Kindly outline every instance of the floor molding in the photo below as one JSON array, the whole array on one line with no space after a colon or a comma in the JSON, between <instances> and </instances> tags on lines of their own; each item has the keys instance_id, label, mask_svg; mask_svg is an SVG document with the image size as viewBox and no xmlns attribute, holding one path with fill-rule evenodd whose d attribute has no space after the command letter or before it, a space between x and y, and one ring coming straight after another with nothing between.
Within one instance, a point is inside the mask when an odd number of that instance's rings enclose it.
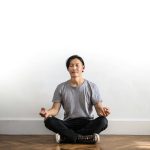
<instances>
[{"instance_id":1,"label":"floor molding","mask_svg":"<svg viewBox=\"0 0 150 150\"><path fill-rule=\"evenodd\" d=\"M39 119L17 119L19 120L11 119L1 119L0 122L0 134L19 135L42 135L40 134L49 135L53 135L54 133L48 130L45 126L43 120ZM109 125L107 129L100 134L121 135L150 135L150 120L109 120Z\"/></svg>"}]
</instances>

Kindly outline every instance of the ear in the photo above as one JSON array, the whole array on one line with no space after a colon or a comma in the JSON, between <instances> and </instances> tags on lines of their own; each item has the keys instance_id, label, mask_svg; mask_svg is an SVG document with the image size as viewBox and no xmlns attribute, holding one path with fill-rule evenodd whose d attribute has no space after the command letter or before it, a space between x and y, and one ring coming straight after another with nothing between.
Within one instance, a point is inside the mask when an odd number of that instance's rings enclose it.
<instances>
[{"instance_id":1,"label":"ear","mask_svg":"<svg viewBox=\"0 0 150 150\"><path fill-rule=\"evenodd\" d=\"M84 72L85 66L83 66L83 68L82 72Z\"/></svg>"}]
</instances>

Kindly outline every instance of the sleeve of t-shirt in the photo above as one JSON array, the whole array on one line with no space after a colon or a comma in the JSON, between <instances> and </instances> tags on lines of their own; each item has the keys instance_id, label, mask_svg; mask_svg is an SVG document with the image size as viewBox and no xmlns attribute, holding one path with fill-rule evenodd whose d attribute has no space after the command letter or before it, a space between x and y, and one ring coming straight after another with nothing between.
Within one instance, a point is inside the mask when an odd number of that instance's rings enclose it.
<instances>
[{"instance_id":1,"label":"sleeve of t-shirt","mask_svg":"<svg viewBox=\"0 0 150 150\"><path fill-rule=\"evenodd\" d=\"M52 100L54 102L61 102L61 87L62 86L58 85L55 90Z\"/></svg>"},{"instance_id":2,"label":"sleeve of t-shirt","mask_svg":"<svg viewBox=\"0 0 150 150\"><path fill-rule=\"evenodd\" d=\"M91 100L94 106L97 102L102 102L102 101L101 97L100 92L96 84L93 84L92 87L92 95Z\"/></svg>"}]
</instances>

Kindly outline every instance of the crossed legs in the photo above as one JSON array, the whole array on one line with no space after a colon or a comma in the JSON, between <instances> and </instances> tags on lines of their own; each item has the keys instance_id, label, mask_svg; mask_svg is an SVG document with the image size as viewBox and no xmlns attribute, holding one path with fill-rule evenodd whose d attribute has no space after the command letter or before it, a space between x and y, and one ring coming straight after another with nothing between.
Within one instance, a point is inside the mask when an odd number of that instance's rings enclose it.
<instances>
[{"instance_id":1,"label":"crossed legs","mask_svg":"<svg viewBox=\"0 0 150 150\"><path fill-rule=\"evenodd\" d=\"M90 120L85 118L81 118L71 119L64 121L54 117L48 117L44 122L46 127L50 130L63 136L64 136L72 142L75 143L77 138L79 134L82 135L90 135L94 133L100 134L99 133L107 128L108 122L106 118L107 117L100 116L93 120Z\"/></svg>"}]
</instances>

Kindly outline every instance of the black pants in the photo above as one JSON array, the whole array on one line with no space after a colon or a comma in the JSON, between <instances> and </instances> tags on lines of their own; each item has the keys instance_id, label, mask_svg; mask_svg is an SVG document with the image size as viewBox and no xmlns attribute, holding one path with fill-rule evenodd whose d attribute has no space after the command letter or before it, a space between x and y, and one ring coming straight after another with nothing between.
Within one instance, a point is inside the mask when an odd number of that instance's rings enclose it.
<instances>
[{"instance_id":1,"label":"black pants","mask_svg":"<svg viewBox=\"0 0 150 150\"><path fill-rule=\"evenodd\" d=\"M102 131L107 128L108 122L106 118L107 117L100 116L95 119L91 120L90 120L86 118L81 118L69 119L65 121L59 119L54 117L48 117L44 122L46 127L50 130L61 135L66 137L66 138L70 139L71 142L75 142L79 134L82 135L89 135L94 133L98 133L98 134Z\"/></svg>"},{"instance_id":2,"label":"black pants","mask_svg":"<svg viewBox=\"0 0 150 150\"><path fill-rule=\"evenodd\" d=\"M75 142L79 134L82 135L89 135L95 133L99 133L107 128L108 122L106 118L106 117L101 116L99 117L95 118L97 119L90 120L86 118L81 118L69 119L65 121L59 119L54 117L48 117L44 122L46 127L50 130L61 135L66 137L66 138L70 139L71 142Z\"/></svg>"}]
</instances>

